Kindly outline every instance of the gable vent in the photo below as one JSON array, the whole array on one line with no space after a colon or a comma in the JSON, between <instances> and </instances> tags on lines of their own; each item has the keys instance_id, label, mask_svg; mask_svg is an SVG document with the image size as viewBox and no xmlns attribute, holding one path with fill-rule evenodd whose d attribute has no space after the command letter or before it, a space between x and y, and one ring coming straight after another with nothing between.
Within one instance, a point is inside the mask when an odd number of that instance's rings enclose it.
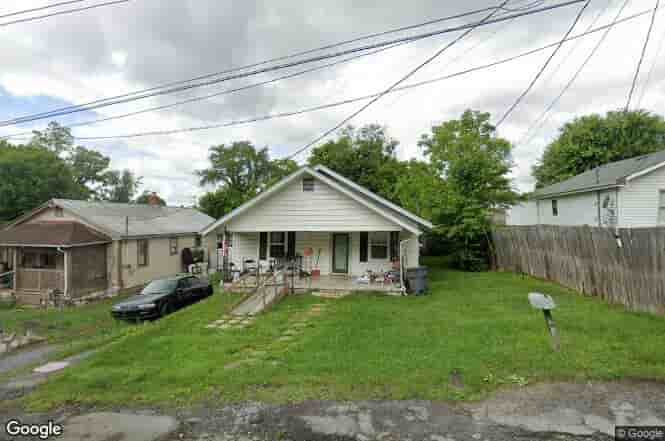
<instances>
[{"instance_id":1,"label":"gable vent","mask_svg":"<svg viewBox=\"0 0 665 441\"><path fill-rule=\"evenodd\" d=\"M315 189L315 179L312 177L304 177L302 181L302 188L303 192L313 192Z\"/></svg>"}]
</instances>

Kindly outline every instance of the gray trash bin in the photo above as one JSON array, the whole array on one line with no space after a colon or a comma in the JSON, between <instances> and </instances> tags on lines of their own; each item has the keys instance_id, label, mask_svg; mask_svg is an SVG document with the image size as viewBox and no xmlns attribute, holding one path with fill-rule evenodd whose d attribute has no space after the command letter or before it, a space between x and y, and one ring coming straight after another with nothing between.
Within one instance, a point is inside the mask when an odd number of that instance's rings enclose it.
<instances>
[{"instance_id":1,"label":"gray trash bin","mask_svg":"<svg viewBox=\"0 0 665 441\"><path fill-rule=\"evenodd\" d=\"M427 267L416 267L412 268L408 268L406 272L406 277L408 292L417 295L425 295L428 289L428 282L427 277L428 271Z\"/></svg>"}]
</instances>

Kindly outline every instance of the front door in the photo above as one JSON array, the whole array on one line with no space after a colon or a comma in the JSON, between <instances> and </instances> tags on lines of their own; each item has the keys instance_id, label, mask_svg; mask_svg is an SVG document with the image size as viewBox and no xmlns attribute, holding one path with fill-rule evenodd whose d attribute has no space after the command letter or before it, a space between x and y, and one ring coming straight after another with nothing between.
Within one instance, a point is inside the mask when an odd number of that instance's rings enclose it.
<instances>
[{"instance_id":1,"label":"front door","mask_svg":"<svg viewBox=\"0 0 665 441\"><path fill-rule=\"evenodd\" d=\"M333 233L333 273L347 274L349 271L349 235L347 234Z\"/></svg>"}]
</instances>

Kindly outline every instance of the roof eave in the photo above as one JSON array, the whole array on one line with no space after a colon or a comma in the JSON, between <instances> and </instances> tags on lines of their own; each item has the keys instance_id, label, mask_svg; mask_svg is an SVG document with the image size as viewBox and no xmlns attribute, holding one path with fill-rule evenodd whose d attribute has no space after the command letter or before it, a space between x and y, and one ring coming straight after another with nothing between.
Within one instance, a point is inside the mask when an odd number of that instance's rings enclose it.
<instances>
[{"instance_id":1,"label":"roof eave","mask_svg":"<svg viewBox=\"0 0 665 441\"><path fill-rule=\"evenodd\" d=\"M534 195L532 199L535 200L550 199L554 197L585 193L608 189L619 188L625 185L621 183L617 183L615 184L609 184L600 186L588 187L581 189L560 192L556 192L544 194Z\"/></svg>"}]
</instances>

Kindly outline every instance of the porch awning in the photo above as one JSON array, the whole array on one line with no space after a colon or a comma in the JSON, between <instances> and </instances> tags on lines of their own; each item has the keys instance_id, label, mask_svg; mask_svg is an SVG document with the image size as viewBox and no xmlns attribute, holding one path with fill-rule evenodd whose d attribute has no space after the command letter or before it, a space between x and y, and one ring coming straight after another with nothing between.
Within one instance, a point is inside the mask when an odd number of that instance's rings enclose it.
<instances>
[{"instance_id":1,"label":"porch awning","mask_svg":"<svg viewBox=\"0 0 665 441\"><path fill-rule=\"evenodd\" d=\"M97 244L102 244L111 242L110 238L93 230L78 222L53 221L51 222L39 222L22 224L0 231L0 246L50 247L63 247L63 248Z\"/></svg>"}]
</instances>

